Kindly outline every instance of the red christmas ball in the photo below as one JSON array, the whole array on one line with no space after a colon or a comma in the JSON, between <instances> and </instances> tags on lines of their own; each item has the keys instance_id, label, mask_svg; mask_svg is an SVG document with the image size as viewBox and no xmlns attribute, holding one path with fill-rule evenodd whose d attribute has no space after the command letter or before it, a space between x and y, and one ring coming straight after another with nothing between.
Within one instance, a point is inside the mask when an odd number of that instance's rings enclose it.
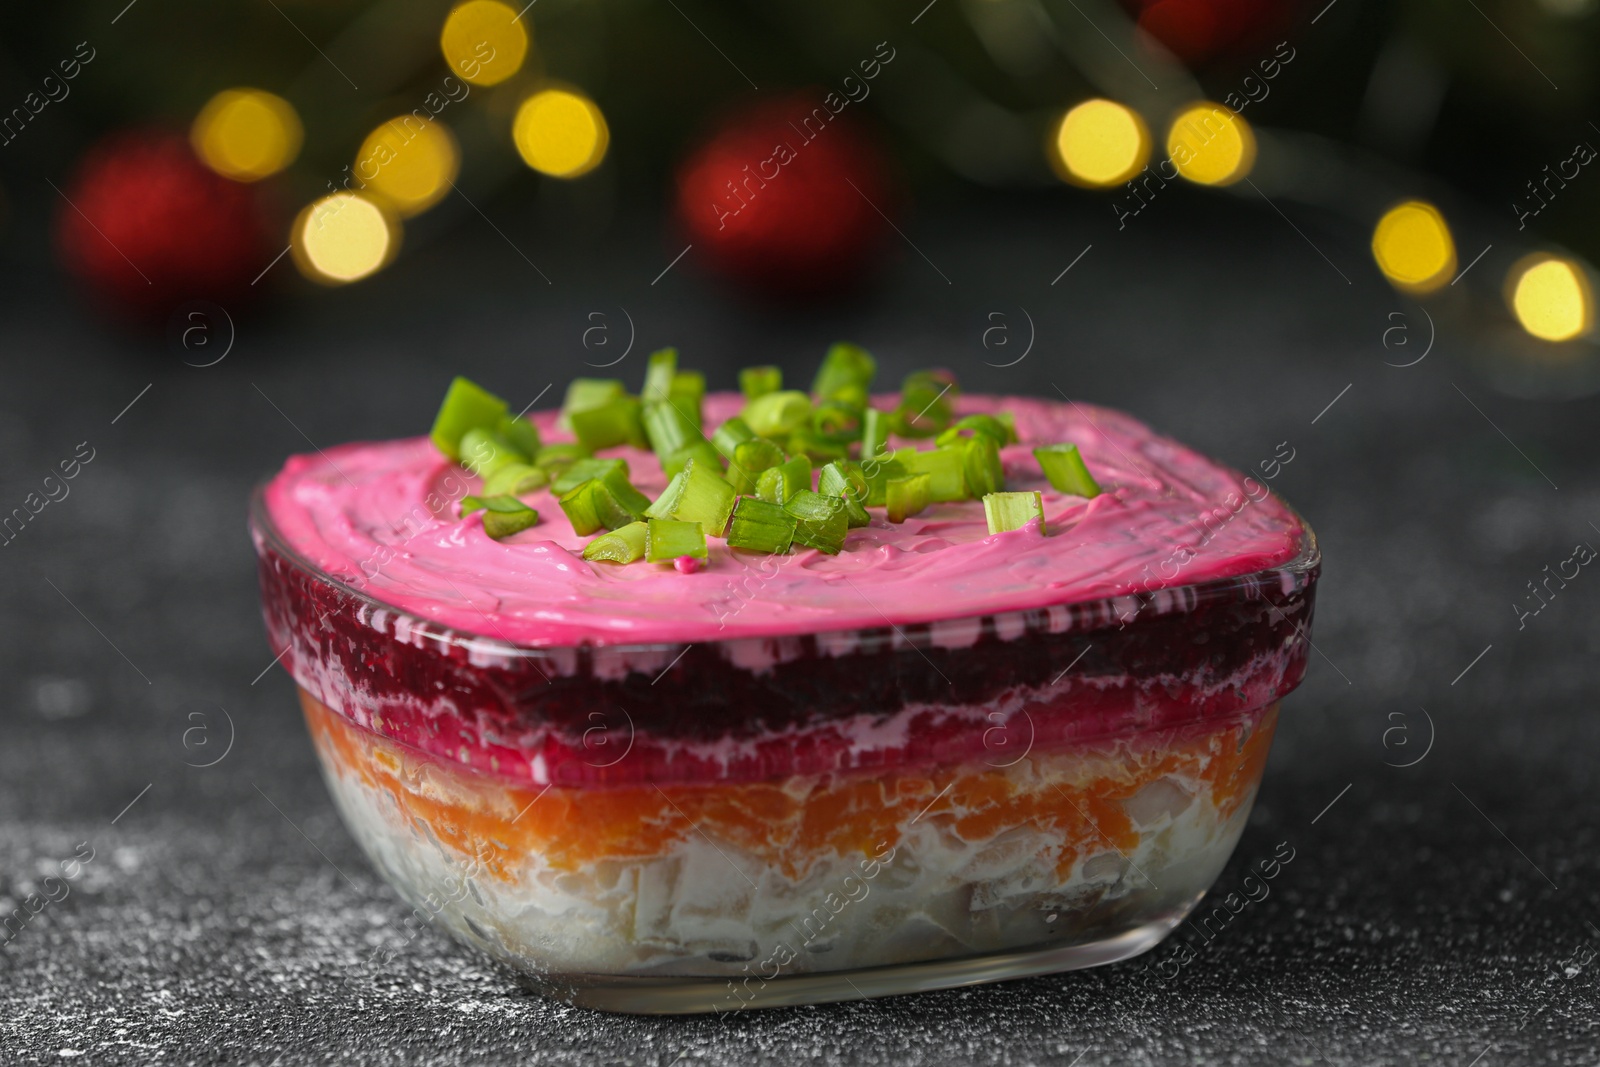
<instances>
[{"instance_id":1,"label":"red christmas ball","mask_svg":"<svg viewBox=\"0 0 1600 1067\"><path fill-rule=\"evenodd\" d=\"M237 303L249 292L250 282L272 258L269 219L258 188L228 180L203 167L182 137L163 131L136 130L112 134L87 151L57 207L54 231L56 250L67 270L113 313L143 321L161 321L179 305L196 299Z\"/></svg>"},{"instance_id":2,"label":"red christmas ball","mask_svg":"<svg viewBox=\"0 0 1600 1067\"><path fill-rule=\"evenodd\" d=\"M855 105L837 93L815 90L748 107L726 118L680 166L677 177L676 216L702 262L719 275L769 297L790 298L837 292L859 281L875 263L889 229L885 216L897 210L887 159L865 127L848 112Z\"/></svg>"}]
</instances>

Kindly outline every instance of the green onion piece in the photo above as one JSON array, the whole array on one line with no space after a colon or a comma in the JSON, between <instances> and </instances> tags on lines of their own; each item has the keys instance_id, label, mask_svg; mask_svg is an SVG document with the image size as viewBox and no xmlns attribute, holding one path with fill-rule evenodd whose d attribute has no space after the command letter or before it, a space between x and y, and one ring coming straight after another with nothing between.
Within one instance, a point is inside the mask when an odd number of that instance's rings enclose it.
<instances>
[{"instance_id":1,"label":"green onion piece","mask_svg":"<svg viewBox=\"0 0 1600 1067\"><path fill-rule=\"evenodd\" d=\"M889 479L886 484L885 491L888 520L892 523L903 523L906 518L919 513L926 508L930 500L929 493L930 475L924 473Z\"/></svg>"},{"instance_id":2,"label":"green onion piece","mask_svg":"<svg viewBox=\"0 0 1600 1067\"><path fill-rule=\"evenodd\" d=\"M978 432L962 445L965 478L970 495L978 497L1004 490L1004 471L999 452L999 445L989 434Z\"/></svg>"},{"instance_id":3,"label":"green onion piece","mask_svg":"<svg viewBox=\"0 0 1600 1067\"><path fill-rule=\"evenodd\" d=\"M1017 444L1019 439L1015 424L1015 415L1011 412L1000 412L995 417L1001 424L1006 433L1006 439L1001 445Z\"/></svg>"},{"instance_id":4,"label":"green onion piece","mask_svg":"<svg viewBox=\"0 0 1600 1067\"><path fill-rule=\"evenodd\" d=\"M784 505L784 510L796 519L793 542L829 554L838 554L848 531L847 513L842 499L823 495L811 490L801 490Z\"/></svg>"},{"instance_id":5,"label":"green onion piece","mask_svg":"<svg viewBox=\"0 0 1600 1067\"><path fill-rule=\"evenodd\" d=\"M721 469L722 457L713 444L702 437L695 440L686 446L661 458L662 471L670 478L681 472L691 458L696 459L715 469Z\"/></svg>"},{"instance_id":6,"label":"green onion piece","mask_svg":"<svg viewBox=\"0 0 1600 1067\"><path fill-rule=\"evenodd\" d=\"M452 460L461 459L460 443L465 433L475 428L489 430L498 429L508 413L508 406L505 401L483 389L467 378L458 376L451 382L431 429L430 438L439 451Z\"/></svg>"},{"instance_id":7,"label":"green onion piece","mask_svg":"<svg viewBox=\"0 0 1600 1067\"><path fill-rule=\"evenodd\" d=\"M786 453L774 443L763 438L754 438L734 446L732 459L728 468L728 479L738 493L748 495L755 493L759 474L784 462Z\"/></svg>"},{"instance_id":8,"label":"green onion piece","mask_svg":"<svg viewBox=\"0 0 1600 1067\"><path fill-rule=\"evenodd\" d=\"M817 491L825 496L840 498L844 503L848 527L853 529L870 525L870 517L864 507L868 492L867 480L859 464L846 460L837 460L824 465L819 473Z\"/></svg>"},{"instance_id":9,"label":"green onion piece","mask_svg":"<svg viewBox=\"0 0 1600 1067\"><path fill-rule=\"evenodd\" d=\"M649 498L632 485L627 476L625 468L618 470L613 470L599 479L606 488L615 502L620 506L635 520L642 520L651 502Z\"/></svg>"},{"instance_id":10,"label":"green onion piece","mask_svg":"<svg viewBox=\"0 0 1600 1067\"><path fill-rule=\"evenodd\" d=\"M512 496L506 495L486 496L464 498L462 502L462 516L483 510L483 529L491 539L499 540L531 527L539 521L538 513ZM468 511L469 500L473 504Z\"/></svg>"},{"instance_id":11,"label":"green onion piece","mask_svg":"<svg viewBox=\"0 0 1600 1067\"><path fill-rule=\"evenodd\" d=\"M885 506L887 502L886 493L887 482L892 479L903 477L907 474L906 467L891 455L867 460L862 463L862 469L867 481L868 488L866 502L867 506L876 507Z\"/></svg>"},{"instance_id":12,"label":"green onion piece","mask_svg":"<svg viewBox=\"0 0 1600 1067\"><path fill-rule=\"evenodd\" d=\"M510 465L527 463L530 458L516 450L510 443L493 431L480 428L467 430L459 442L460 462L472 473L485 478Z\"/></svg>"},{"instance_id":13,"label":"green onion piece","mask_svg":"<svg viewBox=\"0 0 1600 1067\"><path fill-rule=\"evenodd\" d=\"M534 491L545 486L549 481L549 475L541 468L523 463L513 463L497 471L492 475L484 479L483 495L508 495L517 496Z\"/></svg>"},{"instance_id":14,"label":"green onion piece","mask_svg":"<svg viewBox=\"0 0 1600 1067\"><path fill-rule=\"evenodd\" d=\"M632 509L640 500L648 505L648 500L638 493L622 478L621 483L636 499L623 500L614 492L609 480L591 479L559 496L559 503L577 534L586 535L602 528L616 530L643 517L643 508Z\"/></svg>"},{"instance_id":15,"label":"green onion piece","mask_svg":"<svg viewBox=\"0 0 1600 1067\"><path fill-rule=\"evenodd\" d=\"M862 416L861 459L866 460L882 454L886 451L890 431L891 415L868 407Z\"/></svg>"},{"instance_id":16,"label":"green onion piece","mask_svg":"<svg viewBox=\"0 0 1600 1067\"><path fill-rule=\"evenodd\" d=\"M678 355L676 348L668 347L652 353L648 358L645 380L640 393L640 400L646 404L665 402L671 393L674 378L677 373Z\"/></svg>"},{"instance_id":17,"label":"green onion piece","mask_svg":"<svg viewBox=\"0 0 1600 1067\"><path fill-rule=\"evenodd\" d=\"M669 401L644 405L642 417L643 425L651 448L660 458L687 447L702 436L698 424L674 403Z\"/></svg>"},{"instance_id":18,"label":"green onion piece","mask_svg":"<svg viewBox=\"0 0 1600 1067\"><path fill-rule=\"evenodd\" d=\"M830 400L821 404L811 413L810 432L823 440L845 444L856 440L860 437L863 408L839 400Z\"/></svg>"},{"instance_id":19,"label":"green onion piece","mask_svg":"<svg viewBox=\"0 0 1600 1067\"><path fill-rule=\"evenodd\" d=\"M481 510L485 507L483 499L475 495L467 495L462 498L459 504L458 514L459 518L465 518L469 515Z\"/></svg>"},{"instance_id":20,"label":"green onion piece","mask_svg":"<svg viewBox=\"0 0 1600 1067\"><path fill-rule=\"evenodd\" d=\"M747 402L741 415L752 431L759 436L774 438L784 438L805 423L811 411L811 403L806 394L791 389L765 394Z\"/></svg>"},{"instance_id":21,"label":"green onion piece","mask_svg":"<svg viewBox=\"0 0 1600 1067\"><path fill-rule=\"evenodd\" d=\"M618 379L575 378L569 385L564 398L558 423L562 428L571 429L571 416L574 412L604 407L627 396L625 385Z\"/></svg>"},{"instance_id":22,"label":"green onion piece","mask_svg":"<svg viewBox=\"0 0 1600 1067\"><path fill-rule=\"evenodd\" d=\"M568 468L572 463L589 455L588 451L580 444L564 442L544 445L534 457L534 463L553 476Z\"/></svg>"},{"instance_id":23,"label":"green onion piece","mask_svg":"<svg viewBox=\"0 0 1600 1067\"><path fill-rule=\"evenodd\" d=\"M808 427L803 427L789 436L785 449L791 454L803 454L819 462L848 458L851 439L831 439L818 435Z\"/></svg>"},{"instance_id":24,"label":"green onion piece","mask_svg":"<svg viewBox=\"0 0 1600 1067\"><path fill-rule=\"evenodd\" d=\"M499 435L530 460L540 451L542 443L538 429L532 422L525 418L508 416L501 423L498 428Z\"/></svg>"},{"instance_id":25,"label":"green onion piece","mask_svg":"<svg viewBox=\"0 0 1600 1067\"><path fill-rule=\"evenodd\" d=\"M758 366L741 369L739 376L740 388L747 401L782 389L782 370L775 366Z\"/></svg>"},{"instance_id":26,"label":"green onion piece","mask_svg":"<svg viewBox=\"0 0 1600 1067\"><path fill-rule=\"evenodd\" d=\"M928 493L930 502L943 502L967 499L969 495L965 479L965 448L952 446L914 452L908 455L897 453L908 472L912 474L928 474L930 478Z\"/></svg>"},{"instance_id":27,"label":"green onion piece","mask_svg":"<svg viewBox=\"0 0 1600 1067\"><path fill-rule=\"evenodd\" d=\"M572 430L579 443L591 452L621 444L635 444L643 448L645 441L640 412L640 403L636 397L621 396L601 406L574 411L568 416Z\"/></svg>"},{"instance_id":28,"label":"green onion piece","mask_svg":"<svg viewBox=\"0 0 1600 1067\"><path fill-rule=\"evenodd\" d=\"M705 376L699 371L685 371L675 375L668 394L668 401L682 413L692 421L697 431L701 429L703 422L701 409L706 389Z\"/></svg>"},{"instance_id":29,"label":"green onion piece","mask_svg":"<svg viewBox=\"0 0 1600 1067\"><path fill-rule=\"evenodd\" d=\"M1100 494L1102 490L1089 471L1076 445L1072 444L1057 444L1034 448L1034 454L1051 485L1056 491L1091 498Z\"/></svg>"},{"instance_id":30,"label":"green onion piece","mask_svg":"<svg viewBox=\"0 0 1600 1067\"><path fill-rule=\"evenodd\" d=\"M583 558L588 561L601 561L625 564L634 562L644 557L647 528L646 521L636 521L613 531L600 535L583 548Z\"/></svg>"},{"instance_id":31,"label":"green onion piece","mask_svg":"<svg viewBox=\"0 0 1600 1067\"><path fill-rule=\"evenodd\" d=\"M797 525L797 519L781 506L749 496L740 497L733 513L727 540L730 547L771 554L782 554L789 550Z\"/></svg>"},{"instance_id":32,"label":"green onion piece","mask_svg":"<svg viewBox=\"0 0 1600 1067\"><path fill-rule=\"evenodd\" d=\"M626 460L619 458L582 457L573 462L551 481L551 490L558 496L563 495L584 482L592 479L603 478L614 471L620 471L625 478L629 472Z\"/></svg>"},{"instance_id":33,"label":"green onion piece","mask_svg":"<svg viewBox=\"0 0 1600 1067\"><path fill-rule=\"evenodd\" d=\"M756 435L742 417L734 416L718 426L711 436L712 443L723 456L732 460L736 447L741 443L754 439Z\"/></svg>"},{"instance_id":34,"label":"green onion piece","mask_svg":"<svg viewBox=\"0 0 1600 1067\"><path fill-rule=\"evenodd\" d=\"M934 436L949 425L953 414L953 402L959 394L959 388L953 375L946 371L918 371L908 375L902 384L900 403L893 414L892 424L895 432L901 436L918 438Z\"/></svg>"},{"instance_id":35,"label":"green onion piece","mask_svg":"<svg viewBox=\"0 0 1600 1067\"><path fill-rule=\"evenodd\" d=\"M798 492L812 489L812 468L810 459L802 454L763 471L758 476L756 494L760 499L780 505L785 504Z\"/></svg>"},{"instance_id":36,"label":"green onion piece","mask_svg":"<svg viewBox=\"0 0 1600 1067\"><path fill-rule=\"evenodd\" d=\"M1009 443L1010 437L1006 428L997 418L982 413L964 417L939 434L936 439L936 443L941 446L954 443L959 440L967 440L977 434L981 434L991 437L999 447Z\"/></svg>"},{"instance_id":37,"label":"green onion piece","mask_svg":"<svg viewBox=\"0 0 1600 1067\"><path fill-rule=\"evenodd\" d=\"M737 500L735 489L720 475L717 467L691 459L679 474L673 477L659 498L644 511L651 518L698 522L708 535L721 537Z\"/></svg>"},{"instance_id":38,"label":"green onion piece","mask_svg":"<svg viewBox=\"0 0 1600 1067\"><path fill-rule=\"evenodd\" d=\"M839 342L830 346L814 379L811 391L814 396L824 400L834 399L843 391L850 395L863 395L870 389L876 373L876 360L864 349L851 343Z\"/></svg>"},{"instance_id":39,"label":"green onion piece","mask_svg":"<svg viewBox=\"0 0 1600 1067\"><path fill-rule=\"evenodd\" d=\"M645 560L655 563L671 563L683 556L704 560L709 556L704 530L698 522L653 517L648 520L645 541Z\"/></svg>"},{"instance_id":40,"label":"green onion piece","mask_svg":"<svg viewBox=\"0 0 1600 1067\"><path fill-rule=\"evenodd\" d=\"M1009 492L991 493L982 498L989 531L994 534L1021 529L1034 520L1038 521L1040 534L1045 533L1041 493L1034 492Z\"/></svg>"}]
</instances>

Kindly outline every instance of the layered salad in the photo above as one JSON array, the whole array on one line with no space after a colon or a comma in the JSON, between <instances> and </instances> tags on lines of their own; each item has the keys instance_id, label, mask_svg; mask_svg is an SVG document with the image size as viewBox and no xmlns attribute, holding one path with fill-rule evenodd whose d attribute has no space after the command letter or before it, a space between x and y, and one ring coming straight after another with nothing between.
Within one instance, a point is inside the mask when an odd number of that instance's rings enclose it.
<instances>
[{"instance_id":1,"label":"layered salad","mask_svg":"<svg viewBox=\"0 0 1600 1067\"><path fill-rule=\"evenodd\" d=\"M642 384L579 378L559 409L520 415L477 383L456 379L428 436L343 446L291 459L258 495L253 519L269 636L294 680L333 794L356 838L403 893L463 939L562 989L695 985L694 1010L722 1010L844 995L816 976L907 975L894 991L1105 962L1150 947L1195 904L1228 858L1255 795L1281 699L1303 675L1318 557L1309 529L1258 480L1224 468L1118 412L1070 401L966 395L946 372L915 372L894 393L874 392L875 360L857 346L832 347L807 389L786 388L776 367L746 369L738 392L714 393L669 350L652 355Z\"/></svg>"}]
</instances>

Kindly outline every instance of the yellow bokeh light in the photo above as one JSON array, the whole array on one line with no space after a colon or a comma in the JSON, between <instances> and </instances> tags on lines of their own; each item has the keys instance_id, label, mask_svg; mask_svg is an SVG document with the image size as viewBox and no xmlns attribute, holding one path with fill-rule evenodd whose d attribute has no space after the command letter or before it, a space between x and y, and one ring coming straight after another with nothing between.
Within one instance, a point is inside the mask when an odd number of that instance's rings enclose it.
<instances>
[{"instance_id":1,"label":"yellow bokeh light","mask_svg":"<svg viewBox=\"0 0 1600 1067\"><path fill-rule=\"evenodd\" d=\"M367 277L387 264L398 249L400 226L374 201L357 193L337 192L317 200L302 211L291 228L291 243L295 259L303 274L313 280L329 284L341 284Z\"/></svg>"},{"instance_id":2,"label":"yellow bokeh light","mask_svg":"<svg viewBox=\"0 0 1600 1067\"><path fill-rule=\"evenodd\" d=\"M363 186L379 196L403 217L425 211L446 194L459 171L460 153L454 137L438 120L423 121L411 113L389 121L370 133L358 151L354 173Z\"/></svg>"},{"instance_id":3,"label":"yellow bokeh light","mask_svg":"<svg viewBox=\"0 0 1600 1067\"><path fill-rule=\"evenodd\" d=\"M580 94L565 89L546 89L531 96L518 108L513 124L513 136L519 154L530 167L544 174L562 178L574 178L592 170L604 157L609 141L609 132L603 115L594 103Z\"/></svg>"},{"instance_id":4,"label":"yellow bokeh light","mask_svg":"<svg viewBox=\"0 0 1600 1067\"><path fill-rule=\"evenodd\" d=\"M489 86L505 81L521 69L529 49L529 35L526 21L520 18L516 9L496 0L469 0L454 7L446 20L440 36L441 50L451 71L474 85Z\"/></svg>"},{"instance_id":5,"label":"yellow bokeh light","mask_svg":"<svg viewBox=\"0 0 1600 1067\"><path fill-rule=\"evenodd\" d=\"M1519 323L1533 336L1550 341L1566 341L1588 332L1593 325L1594 311L1591 287L1582 266L1568 259L1538 254L1520 260L1513 268L1508 279L1509 304Z\"/></svg>"},{"instance_id":6,"label":"yellow bokeh light","mask_svg":"<svg viewBox=\"0 0 1600 1067\"><path fill-rule=\"evenodd\" d=\"M1420 201L1407 201L1393 207L1382 216L1374 230L1371 247L1375 261L1384 275L1400 288L1419 293L1431 292L1446 284L1454 273L1457 263L1454 243L1448 226L1441 214L1433 205Z\"/></svg>"},{"instance_id":7,"label":"yellow bokeh light","mask_svg":"<svg viewBox=\"0 0 1600 1067\"><path fill-rule=\"evenodd\" d=\"M1174 119L1167 135L1167 152L1179 174L1190 181L1207 185L1226 185L1246 177L1253 165L1256 151L1255 139L1249 124L1232 110L1220 104L1200 102L1184 108Z\"/></svg>"},{"instance_id":8,"label":"yellow bokeh light","mask_svg":"<svg viewBox=\"0 0 1600 1067\"><path fill-rule=\"evenodd\" d=\"M1150 152L1150 137L1146 125L1136 112L1111 100L1091 99L1071 108L1059 121L1052 146L1051 161L1063 178L1074 183L1094 187L1114 186L1125 181L1146 165Z\"/></svg>"},{"instance_id":9,"label":"yellow bokeh light","mask_svg":"<svg viewBox=\"0 0 1600 1067\"><path fill-rule=\"evenodd\" d=\"M218 93L201 109L191 127L190 138L197 155L212 170L231 179L248 182L262 179L282 170L294 161L301 147L303 128L295 109L283 98L261 90L239 87Z\"/></svg>"}]
</instances>

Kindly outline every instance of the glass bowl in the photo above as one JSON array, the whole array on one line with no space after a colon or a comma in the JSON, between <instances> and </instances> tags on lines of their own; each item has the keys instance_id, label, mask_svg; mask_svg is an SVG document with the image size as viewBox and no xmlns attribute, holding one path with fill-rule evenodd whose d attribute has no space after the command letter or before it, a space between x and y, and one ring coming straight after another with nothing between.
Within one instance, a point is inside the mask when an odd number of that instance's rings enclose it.
<instances>
[{"instance_id":1,"label":"glass bowl","mask_svg":"<svg viewBox=\"0 0 1600 1067\"><path fill-rule=\"evenodd\" d=\"M277 533L259 491L251 511L268 637L294 679L329 789L353 837L417 912L514 969L530 987L578 1006L637 1013L724 1012L954 987L1110 963L1151 949L1194 908L1227 862L1248 817L1269 751L1280 699L1303 679L1320 556L1309 526L1291 562L1252 574L1133 595L924 624L697 643L534 648L443 627L396 609L313 566Z\"/></svg>"}]
</instances>

